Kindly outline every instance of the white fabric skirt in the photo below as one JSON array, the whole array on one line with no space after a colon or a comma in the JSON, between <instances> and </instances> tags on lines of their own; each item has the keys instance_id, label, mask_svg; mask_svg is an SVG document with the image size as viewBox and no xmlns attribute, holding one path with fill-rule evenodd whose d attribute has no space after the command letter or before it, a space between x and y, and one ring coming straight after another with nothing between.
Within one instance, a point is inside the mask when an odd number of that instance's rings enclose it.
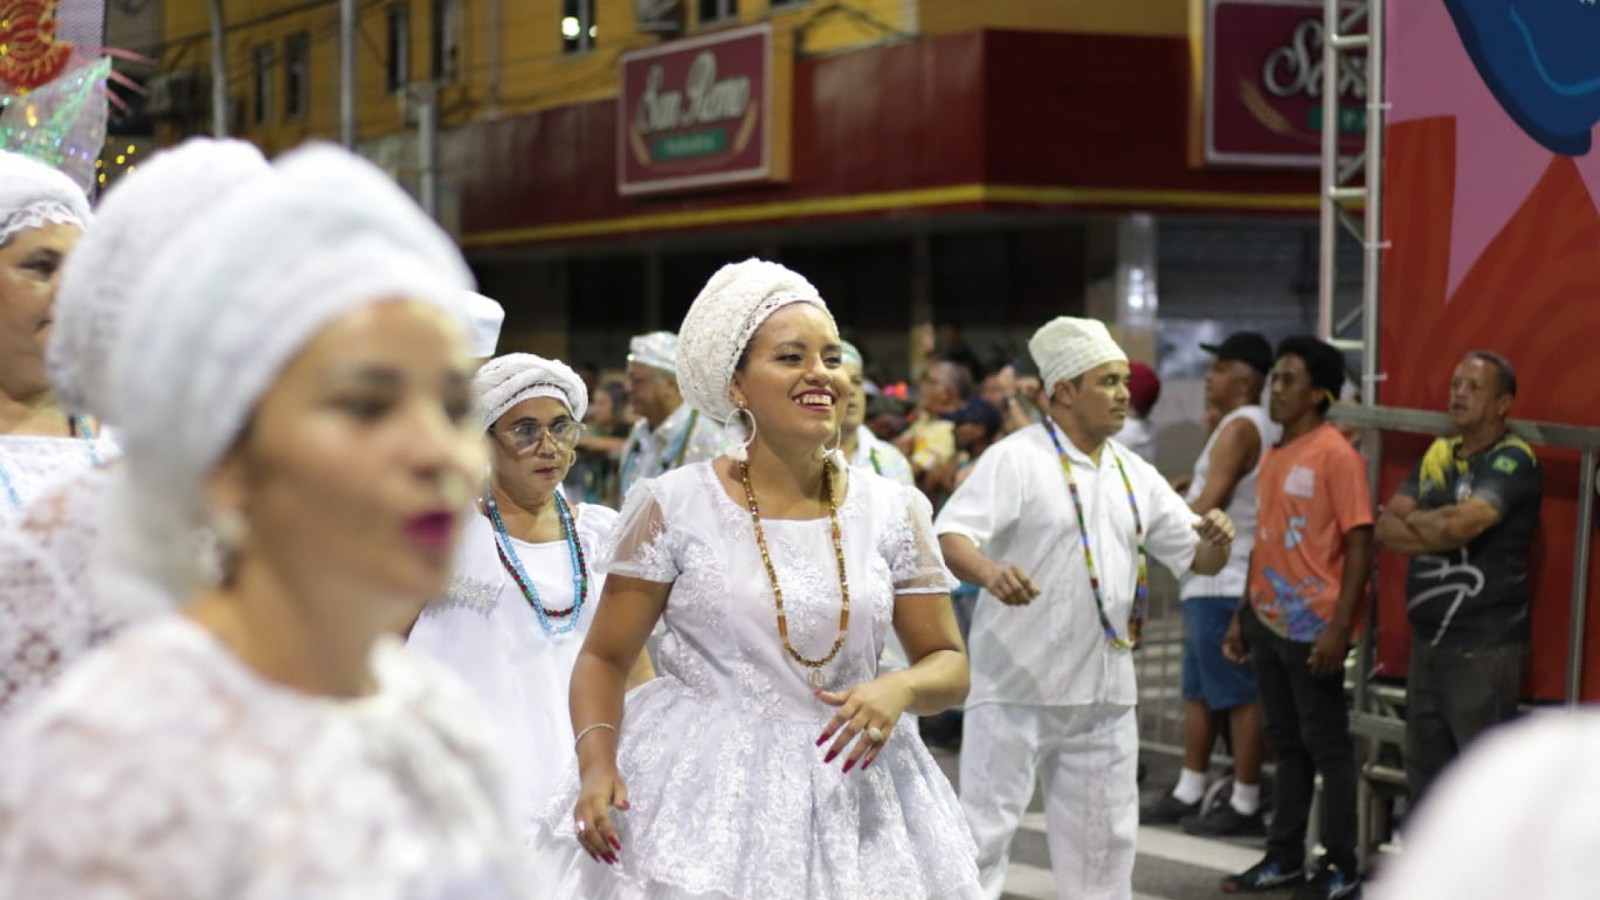
<instances>
[{"instance_id":1,"label":"white fabric skirt","mask_svg":"<svg viewBox=\"0 0 1600 900\"><path fill-rule=\"evenodd\" d=\"M842 756L826 766L816 740L830 716L822 706L814 719L768 717L697 694L672 677L660 677L628 696L618 762L629 791L631 810L612 812L623 847L616 866L593 862L576 841L572 812L579 792L576 770L569 770L550 805L533 825L531 878L543 898L587 900L980 900L975 847L952 787L906 718L899 724L871 768L842 773Z\"/></svg>"}]
</instances>

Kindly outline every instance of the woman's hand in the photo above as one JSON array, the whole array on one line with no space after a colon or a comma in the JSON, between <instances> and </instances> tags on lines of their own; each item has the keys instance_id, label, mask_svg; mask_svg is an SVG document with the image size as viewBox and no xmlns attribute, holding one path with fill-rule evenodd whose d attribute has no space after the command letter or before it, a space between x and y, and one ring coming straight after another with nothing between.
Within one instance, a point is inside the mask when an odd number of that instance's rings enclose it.
<instances>
[{"instance_id":1,"label":"woman's hand","mask_svg":"<svg viewBox=\"0 0 1600 900\"><path fill-rule=\"evenodd\" d=\"M854 742L855 746L844 763L843 771L847 773L858 764L864 769L871 764L887 741L890 733L913 700L913 693L902 672L893 672L840 693L818 691L816 696L825 703L839 708L817 741L818 747L834 739L823 760L825 764L830 763Z\"/></svg>"},{"instance_id":2,"label":"woman's hand","mask_svg":"<svg viewBox=\"0 0 1600 900\"><path fill-rule=\"evenodd\" d=\"M617 862L617 854L623 849L611 819L610 812L612 808L625 811L630 808L626 784L613 766L596 768L583 774L579 797L574 812L577 839L594 860L613 864Z\"/></svg>"}]
</instances>

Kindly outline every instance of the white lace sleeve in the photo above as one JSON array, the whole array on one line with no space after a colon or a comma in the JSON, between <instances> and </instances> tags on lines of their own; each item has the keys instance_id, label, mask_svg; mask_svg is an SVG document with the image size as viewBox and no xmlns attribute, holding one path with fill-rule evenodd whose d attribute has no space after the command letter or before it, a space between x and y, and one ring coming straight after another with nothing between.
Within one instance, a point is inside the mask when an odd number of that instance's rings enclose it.
<instances>
[{"instance_id":1,"label":"white lace sleeve","mask_svg":"<svg viewBox=\"0 0 1600 900\"><path fill-rule=\"evenodd\" d=\"M78 657L89 645L88 621L77 595L65 589L57 568L33 536L18 530L0 530L0 732L17 711L46 687L67 660Z\"/></svg>"},{"instance_id":2,"label":"white lace sleeve","mask_svg":"<svg viewBox=\"0 0 1600 900\"><path fill-rule=\"evenodd\" d=\"M916 595L949 594L959 583L945 565L933 526L931 505L924 495L912 488L899 487L899 493L904 499L904 514L888 532L883 545L897 595Z\"/></svg>"},{"instance_id":3,"label":"white lace sleeve","mask_svg":"<svg viewBox=\"0 0 1600 900\"><path fill-rule=\"evenodd\" d=\"M677 579L678 570L672 547L671 533L660 505L655 495L656 485L649 480L639 482L630 491L621 512L611 530L601 557L600 566L607 575L619 575L668 585Z\"/></svg>"}]
</instances>

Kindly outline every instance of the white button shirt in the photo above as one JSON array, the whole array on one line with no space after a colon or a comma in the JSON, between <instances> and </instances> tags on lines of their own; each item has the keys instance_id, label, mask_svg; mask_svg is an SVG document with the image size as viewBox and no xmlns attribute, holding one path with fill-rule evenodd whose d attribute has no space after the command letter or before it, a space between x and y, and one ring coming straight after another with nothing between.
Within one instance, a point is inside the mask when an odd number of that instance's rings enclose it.
<instances>
[{"instance_id":1,"label":"white button shirt","mask_svg":"<svg viewBox=\"0 0 1600 900\"><path fill-rule=\"evenodd\" d=\"M688 403L682 403L652 431L647 420L642 417L636 421L624 446L620 459L621 488L624 496L638 480L660 476L675 467L713 459L723 450L724 442L721 426L704 414L695 415ZM693 429L683 443L681 459L673 459L678 455L679 437L690 424L693 418Z\"/></svg>"},{"instance_id":2,"label":"white button shirt","mask_svg":"<svg viewBox=\"0 0 1600 900\"><path fill-rule=\"evenodd\" d=\"M1134 705L1138 698L1131 652L1111 647L1101 628L1090 583L1073 503L1056 449L1044 427L1036 423L989 447L937 517L935 531L968 537L990 560L1019 566L1042 592L1027 606L1007 607L985 589L975 608L969 641L972 680L967 706L989 703L1065 706L1098 703ZM1106 442L1098 467L1057 429L1071 461L1108 617L1120 637L1125 638L1137 580L1135 528L1126 490L1115 460L1120 457L1136 496L1148 557L1179 575L1190 568L1199 539L1192 526L1198 519L1154 467L1115 440Z\"/></svg>"}]
</instances>

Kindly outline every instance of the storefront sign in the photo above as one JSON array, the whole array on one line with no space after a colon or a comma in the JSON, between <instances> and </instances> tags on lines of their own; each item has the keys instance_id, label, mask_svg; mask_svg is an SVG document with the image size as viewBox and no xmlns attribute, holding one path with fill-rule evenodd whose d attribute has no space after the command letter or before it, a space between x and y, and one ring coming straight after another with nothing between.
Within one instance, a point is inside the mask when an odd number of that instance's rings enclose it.
<instances>
[{"instance_id":1,"label":"storefront sign","mask_svg":"<svg viewBox=\"0 0 1600 900\"><path fill-rule=\"evenodd\" d=\"M789 60L774 60L772 27L767 24L730 30L624 55L621 60L622 84L619 101L618 184L623 195L676 191L701 187L782 181L788 176Z\"/></svg>"},{"instance_id":2,"label":"storefront sign","mask_svg":"<svg viewBox=\"0 0 1600 900\"><path fill-rule=\"evenodd\" d=\"M1198 163L1282 167L1320 165L1323 115L1323 3L1319 0L1192 0L1204 7L1199 52L1202 75L1195 113ZM1366 64L1364 54L1344 54L1338 80L1341 153L1356 154L1363 148L1366 123Z\"/></svg>"}]
</instances>

